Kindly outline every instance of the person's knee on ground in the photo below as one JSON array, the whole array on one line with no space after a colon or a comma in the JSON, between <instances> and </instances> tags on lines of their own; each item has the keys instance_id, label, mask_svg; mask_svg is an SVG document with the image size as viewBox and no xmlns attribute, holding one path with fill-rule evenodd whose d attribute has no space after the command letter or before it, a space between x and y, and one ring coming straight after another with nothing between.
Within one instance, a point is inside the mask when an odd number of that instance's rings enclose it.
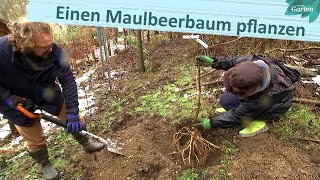
<instances>
[{"instance_id":1,"label":"person's knee on ground","mask_svg":"<svg viewBox=\"0 0 320 180\"><path fill-rule=\"evenodd\" d=\"M228 110L238 107L240 104L240 99L235 95L231 93L224 93L220 96L219 101L219 102L224 109L228 111Z\"/></svg>"}]
</instances>

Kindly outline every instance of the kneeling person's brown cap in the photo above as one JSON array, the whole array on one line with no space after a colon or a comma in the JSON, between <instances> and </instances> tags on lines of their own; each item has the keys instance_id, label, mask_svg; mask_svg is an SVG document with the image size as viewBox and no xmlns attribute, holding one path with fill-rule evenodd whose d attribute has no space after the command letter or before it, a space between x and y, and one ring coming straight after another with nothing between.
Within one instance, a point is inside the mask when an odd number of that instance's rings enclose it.
<instances>
[{"instance_id":1,"label":"kneeling person's brown cap","mask_svg":"<svg viewBox=\"0 0 320 180\"><path fill-rule=\"evenodd\" d=\"M225 74L224 77L224 84L227 90L227 91L240 97L245 98L249 97L261 91L260 85L262 81L263 77L263 73L262 70L259 65L251 61L245 61L228 70Z\"/></svg>"}]
</instances>

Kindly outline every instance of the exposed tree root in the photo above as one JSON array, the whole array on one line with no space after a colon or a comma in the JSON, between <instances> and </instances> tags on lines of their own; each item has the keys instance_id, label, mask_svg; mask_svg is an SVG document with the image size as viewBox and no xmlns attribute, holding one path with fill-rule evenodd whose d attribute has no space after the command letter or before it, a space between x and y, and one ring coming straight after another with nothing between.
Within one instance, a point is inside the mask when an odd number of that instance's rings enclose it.
<instances>
[{"instance_id":1,"label":"exposed tree root","mask_svg":"<svg viewBox=\"0 0 320 180\"><path fill-rule=\"evenodd\" d=\"M208 152L213 150L213 148L220 148L202 137L200 131L195 127L184 127L175 133L173 137L173 141L178 150L181 154L184 164L189 166L202 165L206 160L208 156ZM201 105L201 101L200 103L201 98L200 67L198 61L198 69L197 86L198 90L197 107L192 123L195 124L198 122L198 117Z\"/></svg>"},{"instance_id":2,"label":"exposed tree root","mask_svg":"<svg viewBox=\"0 0 320 180\"><path fill-rule=\"evenodd\" d=\"M193 127L191 128L187 127L183 127L183 128L174 134L174 138L173 140L178 150L181 154L184 164L189 166L202 165L206 160L208 156L208 152L213 150L213 148L219 148L219 147L208 141L201 136L201 134L197 128Z\"/></svg>"}]
</instances>

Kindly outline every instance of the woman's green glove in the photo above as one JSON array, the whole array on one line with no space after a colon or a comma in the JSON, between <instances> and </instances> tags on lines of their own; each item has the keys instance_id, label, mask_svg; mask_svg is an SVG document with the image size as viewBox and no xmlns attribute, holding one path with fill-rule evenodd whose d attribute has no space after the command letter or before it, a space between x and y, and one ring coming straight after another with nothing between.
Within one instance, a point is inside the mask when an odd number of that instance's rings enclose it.
<instances>
[{"instance_id":1,"label":"woman's green glove","mask_svg":"<svg viewBox=\"0 0 320 180\"><path fill-rule=\"evenodd\" d=\"M211 66L215 60L216 59L211 58L207 56L204 55L202 56L197 57L197 60L201 61L199 62L200 64L199 65L207 67Z\"/></svg>"},{"instance_id":2,"label":"woman's green glove","mask_svg":"<svg viewBox=\"0 0 320 180\"><path fill-rule=\"evenodd\" d=\"M203 118L202 120L201 118L201 124L203 128L207 129L211 129L212 127L210 121L211 120L207 118Z\"/></svg>"}]
</instances>

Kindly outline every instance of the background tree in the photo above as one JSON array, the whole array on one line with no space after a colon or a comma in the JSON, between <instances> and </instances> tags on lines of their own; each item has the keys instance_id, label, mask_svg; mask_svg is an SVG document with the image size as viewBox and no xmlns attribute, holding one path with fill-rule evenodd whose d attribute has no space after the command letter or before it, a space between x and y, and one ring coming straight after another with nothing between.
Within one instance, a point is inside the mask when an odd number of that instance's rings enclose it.
<instances>
[{"instance_id":1,"label":"background tree","mask_svg":"<svg viewBox=\"0 0 320 180\"><path fill-rule=\"evenodd\" d=\"M20 17L26 14L26 6L27 0L2 0L0 4L0 19L2 19L10 22L15 20Z\"/></svg>"},{"instance_id":2,"label":"background tree","mask_svg":"<svg viewBox=\"0 0 320 180\"><path fill-rule=\"evenodd\" d=\"M143 43L142 39L141 30L137 30L136 33L136 34L138 41L138 55L139 53L138 66L139 72L145 72L146 68L145 67L144 61L143 48Z\"/></svg>"}]
</instances>

